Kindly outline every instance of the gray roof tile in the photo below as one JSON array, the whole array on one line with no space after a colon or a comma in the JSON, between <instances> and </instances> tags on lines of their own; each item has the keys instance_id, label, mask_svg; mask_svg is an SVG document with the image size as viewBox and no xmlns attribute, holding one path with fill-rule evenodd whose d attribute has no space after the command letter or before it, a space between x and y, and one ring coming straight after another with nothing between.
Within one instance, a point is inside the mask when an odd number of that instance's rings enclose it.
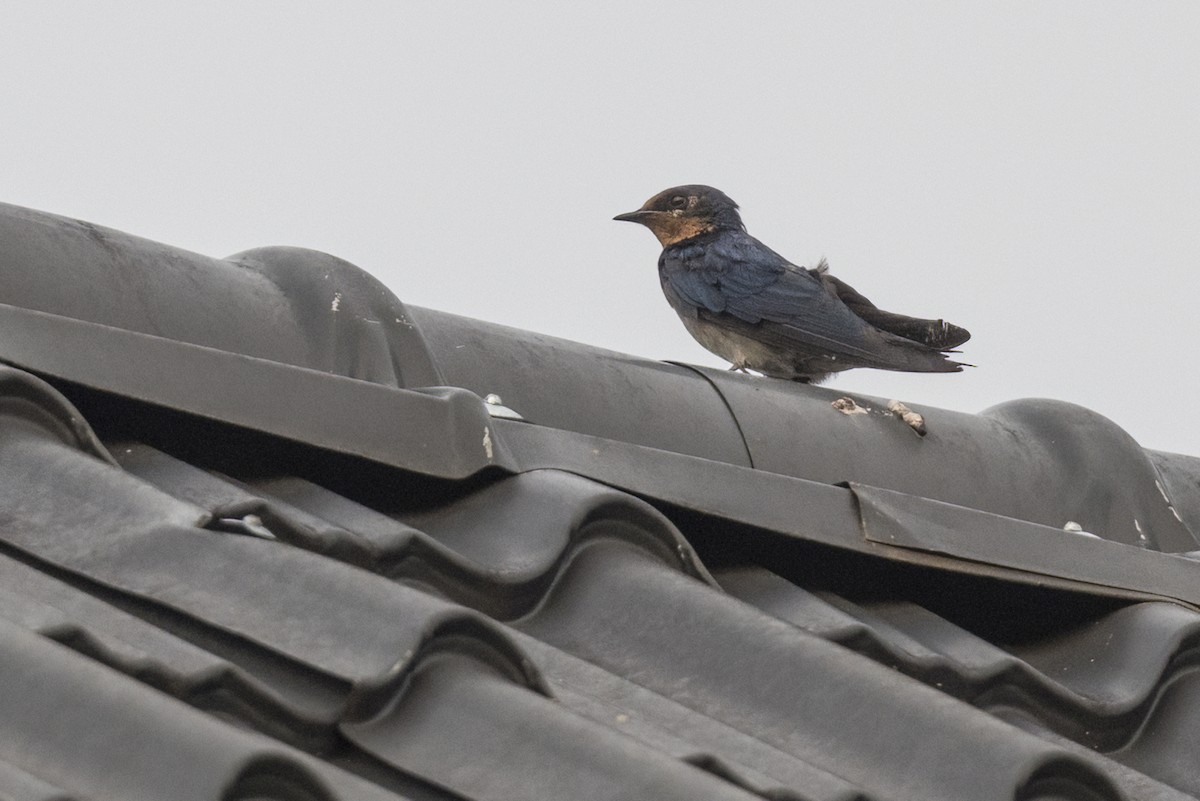
<instances>
[{"instance_id":1,"label":"gray roof tile","mask_svg":"<svg viewBox=\"0 0 1200 801\"><path fill-rule=\"evenodd\" d=\"M923 407L930 433L921 439L888 414L840 415L832 391L643 360L403 304L350 264L310 251L270 247L219 261L57 216L3 206L0 213L0 539L0 771L0 796L15 798L525 799L675 797L808 799L1178 799L1200 794L1192 734L1199 724L1190 656L1200 621L1200 564L1177 553L1200 550L1200 459L1145 451L1113 424L1078 406L1020 400L975 416ZM492 392L523 419L494 417L481 397ZM1063 532L1070 519L1096 536Z\"/></svg>"}]
</instances>

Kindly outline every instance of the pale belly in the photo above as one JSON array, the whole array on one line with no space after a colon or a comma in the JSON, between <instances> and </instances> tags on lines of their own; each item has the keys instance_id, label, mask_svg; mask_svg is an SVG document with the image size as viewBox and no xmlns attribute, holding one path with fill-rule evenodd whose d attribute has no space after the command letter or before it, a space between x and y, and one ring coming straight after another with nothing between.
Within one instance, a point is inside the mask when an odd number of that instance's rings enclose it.
<instances>
[{"instance_id":1,"label":"pale belly","mask_svg":"<svg viewBox=\"0 0 1200 801\"><path fill-rule=\"evenodd\" d=\"M688 332L706 349L731 363L734 367L750 369L775 378L820 380L826 373L844 368L833 359L820 356L805 358L798 354L780 352L751 338L689 315L681 314L680 318Z\"/></svg>"}]
</instances>

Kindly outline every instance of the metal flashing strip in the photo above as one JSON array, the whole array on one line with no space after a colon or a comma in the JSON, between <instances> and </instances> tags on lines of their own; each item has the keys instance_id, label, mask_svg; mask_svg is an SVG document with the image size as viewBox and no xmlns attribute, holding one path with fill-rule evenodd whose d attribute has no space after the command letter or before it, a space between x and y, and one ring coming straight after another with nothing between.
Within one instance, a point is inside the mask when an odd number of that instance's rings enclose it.
<instances>
[{"instance_id":1,"label":"metal flashing strip","mask_svg":"<svg viewBox=\"0 0 1200 801\"><path fill-rule=\"evenodd\" d=\"M541 467L566 470L654 501L788 537L894 561L1001 580L1133 601L1164 600L1200 609L1200 564L1186 559L902 493L861 485L837 486L563 431L497 421L500 432L522 471Z\"/></svg>"},{"instance_id":2,"label":"metal flashing strip","mask_svg":"<svg viewBox=\"0 0 1200 801\"><path fill-rule=\"evenodd\" d=\"M850 488L858 502L864 534L868 541L896 547L917 550L1025 572L1101 586L1113 590L1155 594L1200 608L1200 562L1120 543L881 488L851 483Z\"/></svg>"},{"instance_id":3,"label":"metal flashing strip","mask_svg":"<svg viewBox=\"0 0 1200 801\"><path fill-rule=\"evenodd\" d=\"M34 373L340 453L440 478L463 479L491 466L508 467L510 460L494 433L493 422L480 397L460 388L399 389L295 366L8 305L0 303L0 360Z\"/></svg>"}]
</instances>

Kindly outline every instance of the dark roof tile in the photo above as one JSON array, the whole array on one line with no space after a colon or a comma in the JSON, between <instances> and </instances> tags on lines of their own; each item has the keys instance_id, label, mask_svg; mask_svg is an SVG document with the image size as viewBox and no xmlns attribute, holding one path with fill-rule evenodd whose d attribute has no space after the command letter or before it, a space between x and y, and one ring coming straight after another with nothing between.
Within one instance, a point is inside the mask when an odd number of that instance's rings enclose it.
<instances>
[{"instance_id":1,"label":"dark roof tile","mask_svg":"<svg viewBox=\"0 0 1200 801\"><path fill-rule=\"evenodd\" d=\"M448 654L435 661L430 659L415 673L396 705L371 721L344 726L347 738L379 757L467 797L500 801L519 797L613 799L649 797L660 799L751 799L751 795L736 786L573 713L557 702L534 697L470 659Z\"/></svg>"},{"instance_id":2,"label":"dark roof tile","mask_svg":"<svg viewBox=\"0 0 1200 801\"><path fill-rule=\"evenodd\" d=\"M725 401L694 369L684 366L648 361L551 337L413 306L410 312L449 385L467 388L482 397L493 393L530 423L741 465L750 465L746 445Z\"/></svg>"},{"instance_id":3,"label":"dark roof tile","mask_svg":"<svg viewBox=\"0 0 1200 801\"><path fill-rule=\"evenodd\" d=\"M73 796L92 798L156 799L205 799L249 797L322 799L332 797L330 789L345 797L376 799L392 797L367 783L328 765L320 767L320 776L311 768L317 761L261 735L243 731L110 670L58 644L0 620L0 669L6 677L0 684L0 717L5 735L0 740L1 779L12 781L4 789L44 791L43 782Z\"/></svg>"},{"instance_id":4,"label":"dark roof tile","mask_svg":"<svg viewBox=\"0 0 1200 801\"><path fill-rule=\"evenodd\" d=\"M3 302L10 305L239 354L396 385L429 386L442 384L402 304L379 282L342 259L297 248L259 248L220 261L89 223L0 203L0 272L5 278Z\"/></svg>"},{"instance_id":5,"label":"dark roof tile","mask_svg":"<svg viewBox=\"0 0 1200 801\"><path fill-rule=\"evenodd\" d=\"M1200 615L1200 564L1172 553L1199 550L1200 459L1142 450L1113 423L1073 405L1023 400L975 416L922 407L930 432L923 440L888 414L843 415L831 406L835 391L657 363L402 304L358 269L323 254L273 247L218 261L55 216L0 206L0 459L0 669L0 795L16 798L156 798L437 799L693 797L808 799L1177 799L1200 792L1190 733L1199 725L1189 664ZM491 392L523 419L496 417ZM1099 537L1062 531L1070 519Z\"/></svg>"},{"instance_id":6,"label":"dark roof tile","mask_svg":"<svg viewBox=\"0 0 1200 801\"><path fill-rule=\"evenodd\" d=\"M845 650L726 598L624 544L596 544L581 551L538 612L520 624L523 631L727 724L880 795L895 791L903 775L902 797L929 797L938 792L950 797L1018 798L1029 775L1061 768L1064 782L1074 773L1091 773L1036 738L1020 738L1004 725L980 717L975 710L869 659L848 659ZM955 753L956 759L939 765L925 761L921 773L904 776L904 767L923 753ZM904 721L905 739L897 739L896 728L868 724L878 720ZM1086 780L1105 785L1099 775Z\"/></svg>"},{"instance_id":7,"label":"dark roof tile","mask_svg":"<svg viewBox=\"0 0 1200 801\"><path fill-rule=\"evenodd\" d=\"M615 729L652 748L721 773L740 785L772 797L788 797L792 794L816 801L848 801L863 797L862 788L759 739L753 731L743 731L531 636L519 636L518 642L544 672L556 699L577 713Z\"/></svg>"}]
</instances>

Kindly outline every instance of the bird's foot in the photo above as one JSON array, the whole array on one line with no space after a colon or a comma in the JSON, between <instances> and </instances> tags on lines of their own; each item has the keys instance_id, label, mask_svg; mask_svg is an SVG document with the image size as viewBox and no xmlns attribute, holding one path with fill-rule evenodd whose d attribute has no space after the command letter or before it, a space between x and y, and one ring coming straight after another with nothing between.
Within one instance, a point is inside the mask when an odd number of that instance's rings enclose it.
<instances>
[{"instance_id":1,"label":"bird's foot","mask_svg":"<svg viewBox=\"0 0 1200 801\"><path fill-rule=\"evenodd\" d=\"M747 365L743 362L738 362L731 365L728 369L728 371L739 372L744 374L748 374L749 372Z\"/></svg>"}]
</instances>

